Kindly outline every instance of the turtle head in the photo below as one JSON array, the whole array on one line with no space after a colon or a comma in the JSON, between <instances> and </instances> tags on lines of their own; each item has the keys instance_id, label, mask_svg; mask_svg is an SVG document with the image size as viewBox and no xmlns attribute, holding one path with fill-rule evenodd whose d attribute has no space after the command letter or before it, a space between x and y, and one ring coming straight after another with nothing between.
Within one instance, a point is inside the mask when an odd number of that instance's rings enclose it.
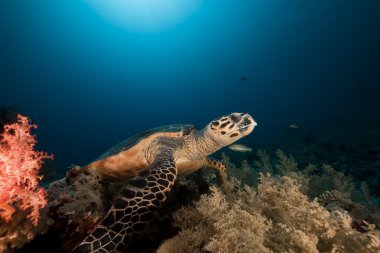
<instances>
[{"instance_id":1,"label":"turtle head","mask_svg":"<svg viewBox=\"0 0 380 253\"><path fill-rule=\"evenodd\" d=\"M206 130L207 135L211 137L216 143L226 146L231 144L243 137L249 135L257 124L253 118L249 114L245 113L231 113L233 114L226 115L214 120L207 125L205 130Z\"/></svg>"}]
</instances>

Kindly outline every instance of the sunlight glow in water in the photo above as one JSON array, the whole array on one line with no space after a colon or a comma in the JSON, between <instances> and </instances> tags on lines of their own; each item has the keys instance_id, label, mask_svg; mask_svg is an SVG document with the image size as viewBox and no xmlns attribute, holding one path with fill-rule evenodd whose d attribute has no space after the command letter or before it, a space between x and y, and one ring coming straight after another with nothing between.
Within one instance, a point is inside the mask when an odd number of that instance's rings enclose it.
<instances>
[{"instance_id":1,"label":"sunlight glow in water","mask_svg":"<svg viewBox=\"0 0 380 253\"><path fill-rule=\"evenodd\" d=\"M201 4L204 0L85 0L90 6L107 20L130 31L148 33L157 32L171 28L179 24L192 14Z\"/></svg>"}]
</instances>

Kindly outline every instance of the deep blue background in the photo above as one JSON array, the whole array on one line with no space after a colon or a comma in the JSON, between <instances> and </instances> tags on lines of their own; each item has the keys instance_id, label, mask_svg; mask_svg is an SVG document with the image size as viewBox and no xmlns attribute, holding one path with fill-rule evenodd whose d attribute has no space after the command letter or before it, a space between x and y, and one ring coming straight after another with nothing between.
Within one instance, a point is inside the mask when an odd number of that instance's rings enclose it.
<instances>
[{"instance_id":1,"label":"deep blue background","mask_svg":"<svg viewBox=\"0 0 380 253\"><path fill-rule=\"evenodd\" d=\"M106 21L84 1L58 0L0 0L0 106L18 106L23 114L30 116L40 127L37 133L41 148L56 155L56 159L66 164L73 163L81 165L93 159L110 146L139 131L164 124L185 122L203 126L213 118L235 111L249 112L257 119L258 126L253 135L246 138L245 143L260 145L280 142L288 132L288 124L298 124L304 132L327 132L337 128L354 128L361 124L378 132L380 113L380 0L291 0L205 0L201 7L183 22L175 27L156 33L131 32ZM244 82L238 82L242 76L248 77Z\"/></svg>"}]
</instances>

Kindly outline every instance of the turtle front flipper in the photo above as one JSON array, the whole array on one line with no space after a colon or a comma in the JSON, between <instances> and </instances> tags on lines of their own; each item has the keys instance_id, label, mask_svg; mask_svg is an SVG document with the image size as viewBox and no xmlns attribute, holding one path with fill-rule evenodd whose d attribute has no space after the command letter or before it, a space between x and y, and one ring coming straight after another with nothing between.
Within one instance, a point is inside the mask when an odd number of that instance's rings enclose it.
<instances>
[{"instance_id":1,"label":"turtle front flipper","mask_svg":"<svg viewBox=\"0 0 380 253\"><path fill-rule=\"evenodd\" d=\"M223 185L227 178L227 170L224 164L221 162L215 159L211 158L207 158L204 162L204 163L203 167L212 169L214 170L216 174L217 180L219 186Z\"/></svg>"},{"instance_id":2,"label":"turtle front flipper","mask_svg":"<svg viewBox=\"0 0 380 253\"><path fill-rule=\"evenodd\" d=\"M141 231L145 224L149 222L153 211L163 204L166 199L168 193L173 185L177 175L177 169L172 155L167 154L156 157L155 161L150 165L148 169L141 171L138 176L130 180L127 186L123 187L115 199L113 205L103 219L97 226L93 232L85 238L83 242L76 247L72 252L120 252L130 244L132 235Z\"/></svg>"}]
</instances>

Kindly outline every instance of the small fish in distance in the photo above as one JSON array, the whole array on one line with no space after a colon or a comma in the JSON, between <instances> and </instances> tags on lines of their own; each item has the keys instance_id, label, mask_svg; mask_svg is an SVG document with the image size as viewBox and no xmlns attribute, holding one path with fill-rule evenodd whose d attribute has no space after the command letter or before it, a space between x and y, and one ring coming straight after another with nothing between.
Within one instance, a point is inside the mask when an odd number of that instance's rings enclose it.
<instances>
[{"instance_id":1,"label":"small fish in distance","mask_svg":"<svg viewBox=\"0 0 380 253\"><path fill-rule=\"evenodd\" d=\"M241 82L246 80L248 78L245 76L242 77L238 80Z\"/></svg>"},{"instance_id":2,"label":"small fish in distance","mask_svg":"<svg viewBox=\"0 0 380 253\"><path fill-rule=\"evenodd\" d=\"M234 144L229 146L228 147L228 148L234 151L243 152L252 152L252 148L249 147L243 144Z\"/></svg>"},{"instance_id":3,"label":"small fish in distance","mask_svg":"<svg viewBox=\"0 0 380 253\"><path fill-rule=\"evenodd\" d=\"M301 127L299 125L295 124L291 124L290 123L289 128L294 129L298 129Z\"/></svg>"}]
</instances>

